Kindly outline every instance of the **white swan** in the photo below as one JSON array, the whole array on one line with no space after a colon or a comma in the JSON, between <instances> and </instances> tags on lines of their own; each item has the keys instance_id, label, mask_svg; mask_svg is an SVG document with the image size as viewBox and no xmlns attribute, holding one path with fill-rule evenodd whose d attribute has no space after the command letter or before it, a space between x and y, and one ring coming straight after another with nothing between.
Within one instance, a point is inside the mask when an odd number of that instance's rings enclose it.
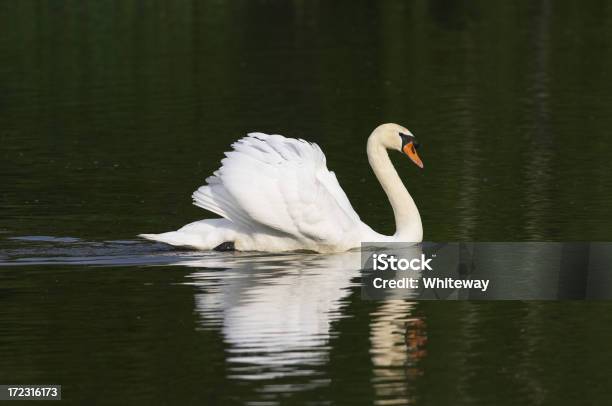
<instances>
[{"instance_id":1,"label":"white swan","mask_svg":"<svg viewBox=\"0 0 612 406\"><path fill-rule=\"evenodd\" d=\"M174 245L189 246L204 250L230 246L238 250L277 252L299 250L308 250L318 252L340 252L359 247L362 242L421 242L423 233L421 219L415 203L400 179L387 154L388 149L403 152L417 165L422 168L423 164L416 151L418 144L412 133L398 124L382 124L374 130L367 140L367 153L369 162L389 200L395 215L396 233L390 237L380 234L361 221L338 182L334 174L327 169L325 156L318 145L301 140L260 133L252 133L233 144L233 151L227 152L220 168L206 180L206 184L193 193L194 204L217 214L223 218L201 220L187 225L176 231L159 234L140 234L141 237Z\"/></svg>"}]
</instances>

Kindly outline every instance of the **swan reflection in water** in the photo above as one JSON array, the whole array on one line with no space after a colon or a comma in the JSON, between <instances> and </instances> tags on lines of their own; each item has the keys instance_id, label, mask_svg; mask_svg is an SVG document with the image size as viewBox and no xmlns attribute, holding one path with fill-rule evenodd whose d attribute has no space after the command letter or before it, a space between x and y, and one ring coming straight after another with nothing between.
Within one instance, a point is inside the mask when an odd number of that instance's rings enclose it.
<instances>
[{"instance_id":1,"label":"swan reflection in water","mask_svg":"<svg viewBox=\"0 0 612 406\"><path fill-rule=\"evenodd\" d=\"M230 379L261 381L260 393L305 390L330 384L330 378L323 367L329 362L331 346L330 340L339 334L331 324L349 315L346 310L350 295L360 294L361 253L356 251L332 254L289 253L276 255L245 253L230 253L216 254L181 263L181 265L200 268L188 276L188 283L196 287L195 308L200 317L200 328L219 330L228 346L226 356ZM415 369L416 361L426 354L423 350L425 331L423 320L415 314L415 302L391 298L373 304L370 316L370 355L375 368L373 383L378 397L396 396L403 392L402 397L407 397L406 382Z\"/></svg>"}]
</instances>

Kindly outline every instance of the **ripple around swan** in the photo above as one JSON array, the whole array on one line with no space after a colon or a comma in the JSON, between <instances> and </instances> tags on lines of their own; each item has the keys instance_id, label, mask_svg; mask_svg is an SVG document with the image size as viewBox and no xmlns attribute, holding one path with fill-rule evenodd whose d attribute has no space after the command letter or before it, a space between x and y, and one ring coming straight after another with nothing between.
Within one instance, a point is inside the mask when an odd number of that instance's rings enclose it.
<instances>
[{"instance_id":1,"label":"ripple around swan","mask_svg":"<svg viewBox=\"0 0 612 406\"><path fill-rule=\"evenodd\" d=\"M140 265L165 265L183 261L195 260L210 254L196 251L178 250L163 244L152 244L136 240L89 241L71 237L33 236L10 237L0 250L0 266L37 265L82 265L117 266Z\"/></svg>"}]
</instances>

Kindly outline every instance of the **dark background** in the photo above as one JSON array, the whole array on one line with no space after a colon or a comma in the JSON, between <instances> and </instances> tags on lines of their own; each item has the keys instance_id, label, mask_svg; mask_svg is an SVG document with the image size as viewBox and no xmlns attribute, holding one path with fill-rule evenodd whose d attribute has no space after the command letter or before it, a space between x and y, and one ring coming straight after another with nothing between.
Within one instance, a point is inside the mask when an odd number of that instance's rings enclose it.
<instances>
[{"instance_id":1,"label":"dark background","mask_svg":"<svg viewBox=\"0 0 612 406\"><path fill-rule=\"evenodd\" d=\"M425 170L420 171L404 159L396 163L422 214L426 239L495 241L536 240L609 240L612 226L609 208L612 201L611 140L612 9L607 1L571 2L338 1L204 1L125 1L5 1L0 4L0 169L2 229L8 233L130 238L139 233L170 230L210 214L192 206L190 195L218 165L229 144L249 131L272 132L319 142L361 218L380 232L393 233L391 210L367 164L364 141L375 126L383 122L397 122L411 129L421 141Z\"/></svg>"},{"instance_id":2,"label":"dark background","mask_svg":"<svg viewBox=\"0 0 612 406\"><path fill-rule=\"evenodd\" d=\"M367 164L365 139L379 123L394 121L407 127L420 139L424 171L398 156L393 161L420 209L426 241L609 241L612 237L612 173L610 169L612 114L612 3L605 1L203 1L9 1L0 1L0 263L0 383L62 383L64 399L75 404L142 404L315 403L520 404L610 404L612 315L608 302L399 303L362 302L358 287L344 286L336 305L322 310L327 327L318 344L293 353L278 353L277 365L257 364L268 343L252 341L242 359L236 355L238 339L228 336L234 314L247 315L239 339L272 321L227 301L219 308L199 304L215 293L236 289L233 281L247 279L237 296L257 304L269 298L256 295L257 289L296 286L282 278L299 275L325 292L332 278L309 279L303 262L200 275L195 268L129 265L124 256L175 253L167 247L134 241L138 233L167 231L211 215L191 205L190 195L216 167L231 143L251 130L277 133L318 142L360 217L379 232L393 233L392 212ZM23 265L40 257L57 265ZM270 342L287 334L288 328L273 331ZM90 265L98 258L115 266ZM58 241L38 235L79 239Z\"/></svg>"}]
</instances>

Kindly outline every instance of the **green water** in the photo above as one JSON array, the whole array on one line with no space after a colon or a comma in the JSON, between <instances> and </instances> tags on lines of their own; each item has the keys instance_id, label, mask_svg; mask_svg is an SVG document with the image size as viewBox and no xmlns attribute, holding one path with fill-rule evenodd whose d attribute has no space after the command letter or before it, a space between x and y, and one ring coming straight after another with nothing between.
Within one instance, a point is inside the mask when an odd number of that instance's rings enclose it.
<instances>
[{"instance_id":1,"label":"green water","mask_svg":"<svg viewBox=\"0 0 612 406\"><path fill-rule=\"evenodd\" d=\"M345 266L345 257L240 255L189 252L137 240L137 233L169 231L210 215L191 204L190 195L216 167L232 141L253 130L317 141L361 219L380 232L393 233L392 211L366 161L365 140L375 125L391 121L407 126L420 140L424 171L398 156L393 159L421 212L427 241L610 241L612 237L612 140L612 3L601 1L454 2L450 1L173 1L18 1L0 2L0 383L62 383L64 401L76 404L271 404L284 403L439 404L607 404L612 398L608 383L612 370L612 312L607 302L366 302L361 299L358 275Z\"/></svg>"}]
</instances>

